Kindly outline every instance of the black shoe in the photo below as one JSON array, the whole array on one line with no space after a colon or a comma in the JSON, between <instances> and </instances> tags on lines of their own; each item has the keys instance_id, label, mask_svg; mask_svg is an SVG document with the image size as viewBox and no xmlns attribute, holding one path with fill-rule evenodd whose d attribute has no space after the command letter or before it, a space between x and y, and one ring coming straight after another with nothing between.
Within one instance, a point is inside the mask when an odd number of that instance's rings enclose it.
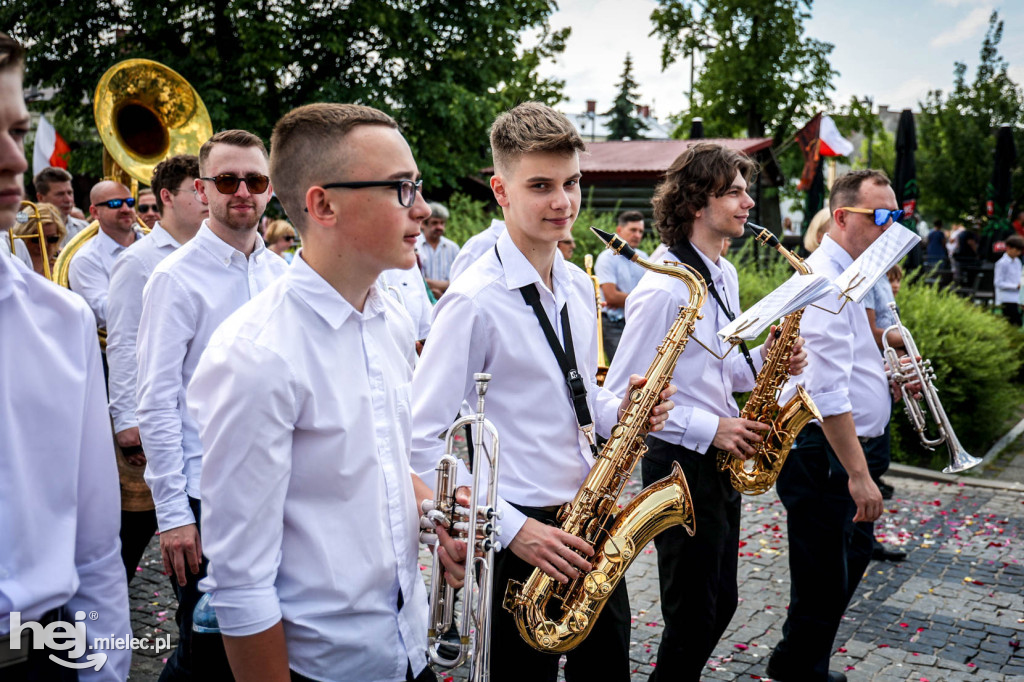
<instances>
[{"instance_id":1,"label":"black shoe","mask_svg":"<svg viewBox=\"0 0 1024 682\"><path fill-rule=\"evenodd\" d=\"M893 486L883 482L879 482L878 487L882 496L884 500L888 500L892 499L894 492L894 488Z\"/></svg>"},{"instance_id":2,"label":"black shoe","mask_svg":"<svg viewBox=\"0 0 1024 682\"><path fill-rule=\"evenodd\" d=\"M787 676L781 671L775 669L769 660L766 673L769 678L776 682L797 682L797 676ZM843 673L828 671L828 682L847 682L847 677Z\"/></svg>"},{"instance_id":3,"label":"black shoe","mask_svg":"<svg viewBox=\"0 0 1024 682\"><path fill-rule=\"evenodd\" d=\"M872 560L898 562L903 561L907 556L906 552L900 550L888 549L885 546L879 545L872 550Z\"/></svg>"}]
</instances>

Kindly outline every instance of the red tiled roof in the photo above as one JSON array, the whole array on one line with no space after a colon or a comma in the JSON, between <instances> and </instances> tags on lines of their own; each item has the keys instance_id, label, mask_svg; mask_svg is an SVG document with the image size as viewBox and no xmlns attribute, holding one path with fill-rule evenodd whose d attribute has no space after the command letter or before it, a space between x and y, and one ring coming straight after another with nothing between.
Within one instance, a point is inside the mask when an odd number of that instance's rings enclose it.
<instances>
[{"instance_id":1,"label":"red tiled roof","mask_svg":"<svg viewBox=\"0 0 1024 682\"><path fill-rule=\"evenodd\" d=\"M661 173L668 169L674 160L691 145L700 142L714 142L749 155L771 146L771 138L709 139L698 140L652 140L606 141L587 143L587 152L580 155L581 173Z\"/></svg>"}]
</instances>

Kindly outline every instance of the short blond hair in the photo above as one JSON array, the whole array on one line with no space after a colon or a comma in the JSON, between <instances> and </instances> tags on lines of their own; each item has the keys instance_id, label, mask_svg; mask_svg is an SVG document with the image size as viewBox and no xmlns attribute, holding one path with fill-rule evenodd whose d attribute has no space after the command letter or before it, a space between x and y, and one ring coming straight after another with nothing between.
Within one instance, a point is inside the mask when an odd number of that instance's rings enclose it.
<instances>
[{"instance_id":1,"label":"short blond hair","mask_svg":"<svg viewBox=\"0 0 1024 682\"><path fill-rule=\"evenodd\" d=\"M67 233L66 225L58 208L52 204L43 202L36 204L40 220L36 220L36 212L29 206L24 209L29 217L25 222L15 223L13 230L16 235L37 235L39 225L54 224L60 240L64 239Z\"/></svg>"},{"instance_id":2,"label":"short blond hair","mask_svg":"<svg viewBox=\"0 0 1024 682\"><path fill-rule=\"evenodd\" d=\"M286 213L301 234L305 226L305 195L309 188L317 184L344 180L344 177L327 177L332 173L344 175L344 159L339 159L337 144L354 128L361 125L379 125L398 130L398 124L391 116L374 108L355 104L316 103L299 107L284 115L275 125L271 139L270 172L275 191Z\"/></svg>"},{"instance_id":3,"label":"short blond hair","mask_svg":"<svg viewBox=\"0 0 1024 682\"><path fill-rule=\"evenodd\" d=\"M280 219L271 221L265 229L264 240L268 246L275 243L283 237L289 234L294 234L294 228L287 220Z\"/></svg>"},{"instance_id":4,"label":"short blond hair","mask_svg":"<svg viewBox=\"0 0 1024 682\"><path fill-rule=\"evenodd\" d=\"M504 173L525 154L540 152L556 153L568 156L585 150L585 145L579 133L567 117L548 106L538 102L525 102L498 116L491 128L490 141L495 173Z\"/></svg>"}]
</instances>

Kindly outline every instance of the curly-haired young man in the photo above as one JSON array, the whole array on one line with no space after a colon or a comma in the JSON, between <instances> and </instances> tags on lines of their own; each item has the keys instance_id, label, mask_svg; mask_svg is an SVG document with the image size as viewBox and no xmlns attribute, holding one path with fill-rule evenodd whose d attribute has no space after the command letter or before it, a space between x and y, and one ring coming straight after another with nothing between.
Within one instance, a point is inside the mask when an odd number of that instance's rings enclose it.
<instances>
[{"instance_id":1,"label":"curly-haired young man","mask_svg":"<svg viewBox=\"0 0 1024 682\"><path fill-rule=\"evenodd\" d=\"M728 474L718 471L716 453L722 449L743 460L752 454L765 425L739 417L733 392L751 390L771 341L751 353L735 353L721 360L694 343L688 344L672 375L684 377L664 430L648 437L649 450L641 463L645 487L669 474L674 460L680 463L689 484L695 512L696 536L690 537L678 525L655 537L665 626L651 680L699 680L706 662L736 610L740 496L729 484ZM693 335L714 346L720 356L730 349L715 334L740 312L737 271L721 254L724 240L741 236L753 201L746 191L755 166L747 157L719 145L700 142L675 160L653 198L655 223L663 242L670 247L669 259L688 263L701 273L713 294L708 296ZM681 306L690 305L688 288L678 279L647 273L626 300L626 324L618 352L609 369L606 385L614 394L623 391L630 373L644 373L657 351L654 340L665 337ZM805 356L798 342L789 368L794 374L802 371Z\"/></svg>"}]
</instances>

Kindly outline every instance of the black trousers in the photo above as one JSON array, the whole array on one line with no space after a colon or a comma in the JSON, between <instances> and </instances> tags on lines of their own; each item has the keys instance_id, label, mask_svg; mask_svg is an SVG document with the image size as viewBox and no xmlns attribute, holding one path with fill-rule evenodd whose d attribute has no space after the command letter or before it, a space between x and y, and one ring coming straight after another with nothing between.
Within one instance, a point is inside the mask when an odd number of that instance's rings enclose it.
<instances>
[{"instance_id":1,"label":"black trousers","mask_svg":"<svg viewBox=\"0 0 1024 682\"><path fill-rule=\"evenodd\" d=\"M158 527L155 510L134 512L122 510L120 535L122 560L125 567L128 584L130 585L136 573L140 561L149 543L156 532Z\"/></svg>"},{"instance_id":2,"label":"black trousers","mask_svg":"<svg viewBox=\"0 0 1024 682\"><path fill-rule=\"evenodd\" d=\"M651 682L662 681L700 680L704 667L734 614L738 603L737 577L740 509L740 495L731 485L726 474L718 471L715 452L701 454L649 436L649 451L642 461L642 480L645 487L670 474L672 461L680 462L693 500L695 533L693 538L679 526L672 527L655 537L661 594L661 605L665 625L657 657L657 664L649 678Z\"/></svg>"},{"instance_id":3,"label":"black trousers","mask_svg":"<svg viewBox=\"0 0 1024 682\"><path fill-rule=\"evenodd\" d=\"M1009 323L1015 327L1020 327L1022 323L1022 318L1019 304L1011 302L1001 304L1002 313L1004 317Z\"/></svg>"},{"instance_id":4,"label":"black trousers","mask_svg":"<svg viewBox=\"0 0 1024 682\"><path fill-rule=\"evenodd\" d=\"M168 575L178 601L178 608L175 614L175 619L179 632L178 645L168 658L158 682L168 682L192 679L192 670L203 671L203 661L193 660L192 649L192 634L193 612L202 594L198 587L198 582L206 576L207 561L204 555L201 561L199 574L192 574L186 563L186 585L180 587L174 575ZM196 520L197 528L200 528L201 510L200 500L189 497L190 508Z\"/></svg>"},{"instance_id":5,"label":"black trousers","mask_svg":"<svg viewBox=\"0 0 1024 682\"><path fill-rule=\"evenodd\" d=\"M790 553L791 593L789 610L783 628L783 638L772 653L771 666L785 678L813 682L827 680L829 660L841 619L870 560L874 523L852 523L856 508L848 489L849 479L819 425L810 424L802 431L788 457L777 482L777 492L786 509ZM888 457L889 438L887 430L884 435L861 441L870 468Z\"/></svg>"},{"instance_id":6,"label":"black trousers","mask_svg":"<svg viewBox=\"0 0 1024 682\"><path fill-rule=\"evenodd\" d=\"M492 612L491 662L491 678L493 682L553 682L557 680L560 654L544 653L533 648L521 638L512 615L502 607L509 579L525 582L534 569L507 548L496 554L494 572L494 598ZM626 682L630 679L629 645L630 625L630 610L625 580L621 580L610 596L590 634L579 646L566 654L565 676L566 682L593 681L612 682L618 680ZM544 523L555 525L555 513L525 507L517 507L528 516Z\"/></svg>"}]
</instances>

